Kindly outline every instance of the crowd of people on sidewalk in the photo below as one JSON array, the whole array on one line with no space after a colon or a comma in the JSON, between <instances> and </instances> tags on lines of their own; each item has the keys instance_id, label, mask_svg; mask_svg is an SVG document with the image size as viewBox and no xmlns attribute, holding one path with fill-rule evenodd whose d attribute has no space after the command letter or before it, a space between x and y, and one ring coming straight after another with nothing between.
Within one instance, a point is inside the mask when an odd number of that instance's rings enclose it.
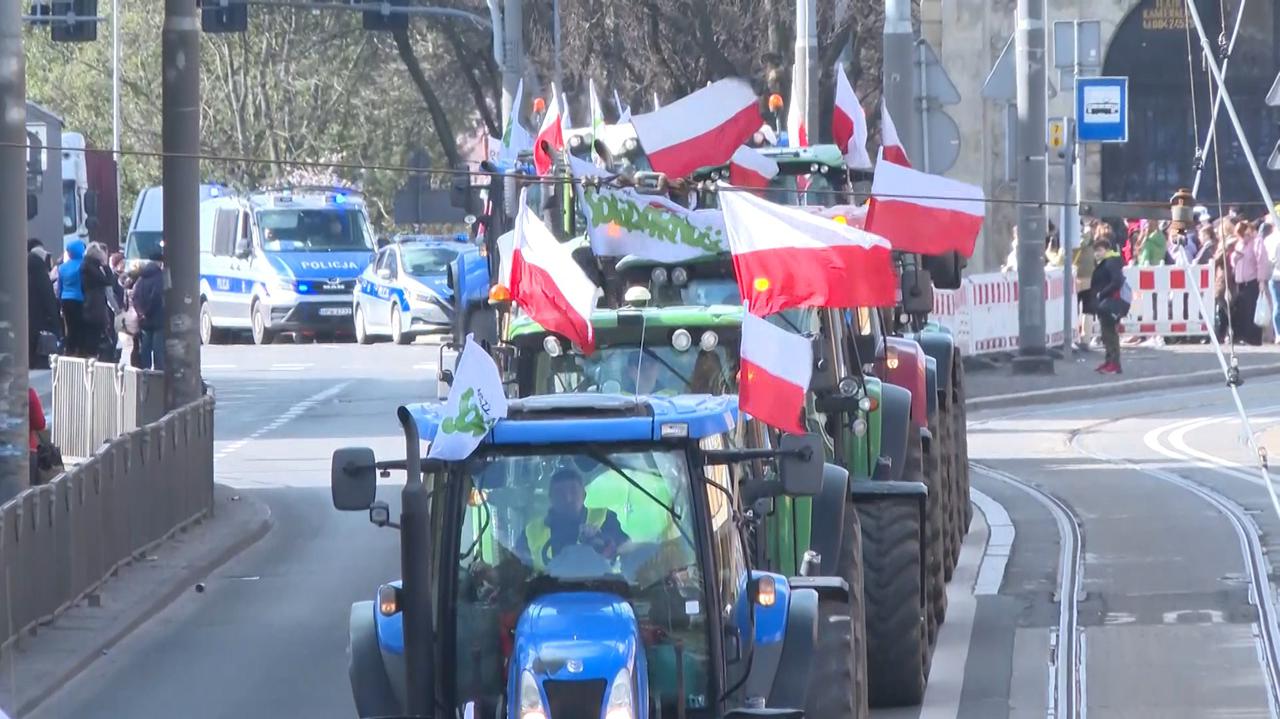
<instances>
[{"instance_id":1,"label":"crowd of people on sidewalk","mask_svg":"<svg viewBox=\"0 0 1280 719\"><path fill-rule=\"evenodd\" d=\"M1092 333L1089 315L1098 320L1107 359L1098 369L1106 373L1120 372L1118 323L1127 313L1132 293L1123 280L1125 266L1151 267L1162 265L1212 265L1214 269L1214 334L1221 343L1260 345L1269 340L1280 344L1280 237L1269 214L1252 220L1233 207L1222 217L1214 220L1205 207L1196 207L1192 224L1164 221L1082 219L1081 240L1072 257L1078 299L1086 315L1081 333L1085 342ZM1057 229L1050 222L1044 252L1046 269L1063 267L1065 259ZM1011 251L1002 269L1009 273L1017 270L1018 237L1015 226Z\"/></svg>"},{"instance_id":2,"label":"crowd of people on sidewalk","mask_svg":"<svg viewBox=\"0 0 1280 719\"><path fill-rule=\"evenodd\" d=\"M121 252L110 254L102 243L73 240L67 243L63 257L55 259L38 238L28 241L28 290L30 363L33 369L49 369L49 356L57 354L125 364L144 369L163 369L164 284L163 257L158 252L145 262L129 268Z\"/></svg>"}]
</instances>

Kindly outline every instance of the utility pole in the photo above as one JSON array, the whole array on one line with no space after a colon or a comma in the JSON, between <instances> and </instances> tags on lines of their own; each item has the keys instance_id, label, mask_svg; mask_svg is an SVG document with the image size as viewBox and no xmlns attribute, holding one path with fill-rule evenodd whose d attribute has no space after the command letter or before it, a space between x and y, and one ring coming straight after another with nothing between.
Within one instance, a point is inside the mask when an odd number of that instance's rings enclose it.
<instances>
[{"instance_id":1,"label":"utility pole","mask_svg":"<svg viewBox=\"0 0 1280 719\"><path fill-rule=\"evenodd\" d=\"M920 148L915 146L917 114L914 110L914 87L913 78L915 70L914 35L911 17L911 0L886 0L883 36L883 92L885 105L892 118L908 156L916 164L921 163Z\"/></svg>"},{"instance_id":2,"label":"utility pole","mask_svg":"<svg viewBox=\"0 0 1280 719\"><path fill-rule=\"evenodd\" d=\"M511 108L519 81L523 75L523 59L524 55L522 31L523 23L522 0L504 0L503 25L503 62L502 66L503 82L503 97L502 104L504 116L518 116L519 108Z\"/></svg>"},{"instance_id":3,"label":"utility pole","mask_svg":"<svg viewBox=\"0 0 1280 719\"><path fill-rule=\"evenodd\" d=\"M27 223L25 72L22 42L22 2L11 1L0 3L0 504L27 488L29 482L28 335L26 255Z\"/></svg>"},{"instance_id":4,"label":"utility pole","mask_svg":"<svg viewBox=\"0 0 1280 719\"><path fill-rule=\"evenodd\" d=\"M802 122L810 145L818 144L820 135L819 102L819 77L817 31L816 27L817 17L816 0L796 0L796 27L795 58L796 76L804 85L803 89L804 107L799 108L802 114ZM793 98L800 94L793 88L792 93Z\"/></svg>"},{"instance_id":5,"label":"utility pole","mask_svg":"<svg viewBox=\"0 0 1280 719\"><path fill-rule=\"evenodd\" d=\"M561 23L560 4L560 0L553 0L553 31L554 67L555 86L562 92L564 92L564 82L562 62Z\"/></svg>"},{"instance_id":6,"label":"utility pole","mask_svg":"<svg viewBox=\"0 0 1280 719\"><path fill-rule=\"evenodd\" d=\"M1044 203L1046 199L1046 83L1045 50L1046 36L1044 20L1045 0L1018 0L1016 12L1015 53L1016 90L1018 125L1018 172L1016 198L1018 202L1018 246L1017 250L1019 329L1019 349L1012 365L1015 373L1053 373L1053 362L1047 351L1045 300L1044 242L1046 237Z\"/></svg>"},{"instance_id":7,"label":"utility pole","mask_svg":"<svg viewBox=\"0 0 1280 719\"><path fill-rule=\"evenodd\" d=\"M120 78L120 56L119 33L120 20L118 0L111 0L112 63L112 144L113 160L115 164L115 178L116 216L118 224L121 214L122 201L120 165L121 161L120 148L121 129Z\"/></svg>"},{"instance_id":8,"label":"utility pole","mask_svg":"<svg viewBox=\"0 0 1280 719\"><path fill-rule=\"evenodd\" d=\"M196 0L165 0L165 16L162 37L163 92L162 97L162 127L163 227L167 284L165 299L164 360L166 408L172 410L197 399L202 394L198 319L200 307L199 279L200 89L200 23Z\"/></svg>"}]
</instances>

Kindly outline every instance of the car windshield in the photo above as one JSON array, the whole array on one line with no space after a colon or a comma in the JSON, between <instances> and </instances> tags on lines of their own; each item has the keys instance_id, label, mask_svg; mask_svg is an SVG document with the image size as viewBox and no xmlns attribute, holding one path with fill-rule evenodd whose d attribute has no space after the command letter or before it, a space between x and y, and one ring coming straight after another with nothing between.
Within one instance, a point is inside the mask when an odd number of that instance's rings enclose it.
<instances>
[{"instance_id":1,"label":"car windshield","mask_svg":"<svg viewBox=\"0 0 1280 719\"><path fill-rule=\"evenodd\" d=\"M473 459L465 470L457 587L457 696L461 702L479 700L482 710L475 716L493 716L505 689L505 670L512 658L515 625L531 602L539 601L554 611L559 590L608 592L631 604L645 650L651 692L662 698L664 716L675 716L677 645L683 648L685 703L692 709L708 706L709 666L706 588L698 557L692 483L684 450L671 448L605 449L578 453L492 454Z\"/></svg>"},{"instance_id":2,"label":"car windshield","mask_svg":"<svg viewBox=\"0 0 1280 719\"><path fill-rule=\"evenodd\" d=\"M147 259L155 253L163 250L163 233L158 231L135 231L129 235L126 244L125 255L127 259Z\"/></svg>"},{"instance_id":3,"label":"car windshield","mask_svg":"<svg viewBox=\"0 0 1280 719\"><path fill-rule=\"evenodd\" d=\"M449 265L458 255L458 251L451 248L404 245L401 249L405 272L414 276L438 276L446 273Z\"/></svg>"},{"instance_id":4,"label":"car windshield","mask_svg":"<svg viewBox=\"0 0 1280 719\"><path fill-rule=\"evenodd\" d=\"M738 367L737 340L727 341L717 333L718 342L711 350L704 350L696 345L682 352L667 344L646 345L643 350L632 344L617 346L599 346L592 355L586 356L573 352L553 357L540 348L534 379L539 393L595 392L658 395L662 396L682 394L722 394L734 391Z\"/></svg>"},{"instance_id":5,"label":"car windshield","mask_svg":"<svg viewBox=\"0 0 1280 719\"><path fill-rule=\"evenodd\" d=\"M362 211L356 209L319 208L315 209L280 209L262 210L257 213L257 220L261 233L263 250L267 252L294 252L339 251L364 252L373 250L371 238L366 234Z\"/></svg>"}]
</instances>

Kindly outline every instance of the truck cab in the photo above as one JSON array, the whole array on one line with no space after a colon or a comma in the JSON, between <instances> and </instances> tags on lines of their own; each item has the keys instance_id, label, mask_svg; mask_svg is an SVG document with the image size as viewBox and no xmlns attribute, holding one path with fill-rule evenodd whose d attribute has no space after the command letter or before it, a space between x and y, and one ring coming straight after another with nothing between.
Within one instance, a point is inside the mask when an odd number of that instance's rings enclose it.
<instances>
[{"instance_id":1,"label":"truck cab","mask_svg":"<svg viewBox=\"0 0 1280 719\"><path fill-rule=\"evenodd\" d=\"M776 451L746 451L735 446L736 396L560 395L515 399L472 456L460 462L421 461L417 454L447 420L442 403L406 406L399 411L409 453L404 463L378 463L369 449L343 449L334 453L332 487L337 508L368 512L376 525L392 526L386 504L376 500L376 470L396 464L411 475L405 491L418 480L429 499L424 543L414 546L408 526L400 526L405 566L429 567L418 586L392 583L378 590L378 600L354 604L351 614L351 682L360 717L413 714L414 701L444 708L449 715L516 719L590 717L724 717L747 705L773 708L767 716L799 717L804 703L816 637L819 595L848 593L845 583L825 576L791 577L753 569L740 528L744 501L767 496L816 494L828 470L810 437L791 437ZM768 479L743 475L750 460L776 460L779 471ZM415 607L429 607L428 638L407 631ZM433 677L416 676L408 666L432 666ZM431 655L426 665L411 656L414 650Z\"/></svg>"},{"instance_id":2,"label":"truck cab","mask_svg":"<svg viewBox=\"0 0 1280 719\"><path fill-rule=\"evenodd\" d=\"M375 239L361 195L351 189L331 187L297 187L255 192L244 197L226 196L203 201L200 212L201 338L207 343L220 341L227 332L248 330L256 344L268 344L285 331L307 339L353 334L354 293L359 275L368 266L375 250Z\"/></svg>"}]
</instances>

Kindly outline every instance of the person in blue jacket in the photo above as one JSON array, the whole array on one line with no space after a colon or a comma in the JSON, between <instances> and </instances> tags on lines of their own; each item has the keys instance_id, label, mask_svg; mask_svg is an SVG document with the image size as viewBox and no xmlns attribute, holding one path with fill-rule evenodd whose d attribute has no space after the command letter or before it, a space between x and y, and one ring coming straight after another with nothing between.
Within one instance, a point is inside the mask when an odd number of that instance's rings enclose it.
<instances>
[{"instance_id":1,"label":"person in blue jacket","mask_svg":"<svg viewBox=\"0 0 1280 719\"><path fill-rule=\"evenodd\" d=\"M66 244L66 259L58 268L59 297L65 329L65 351L67 355L77 357L88 357L96 353L94 338L89 337L84 314L84 296L81 272L86 245L84 241L77 239Z\"/></svg>"}]
</instances>

